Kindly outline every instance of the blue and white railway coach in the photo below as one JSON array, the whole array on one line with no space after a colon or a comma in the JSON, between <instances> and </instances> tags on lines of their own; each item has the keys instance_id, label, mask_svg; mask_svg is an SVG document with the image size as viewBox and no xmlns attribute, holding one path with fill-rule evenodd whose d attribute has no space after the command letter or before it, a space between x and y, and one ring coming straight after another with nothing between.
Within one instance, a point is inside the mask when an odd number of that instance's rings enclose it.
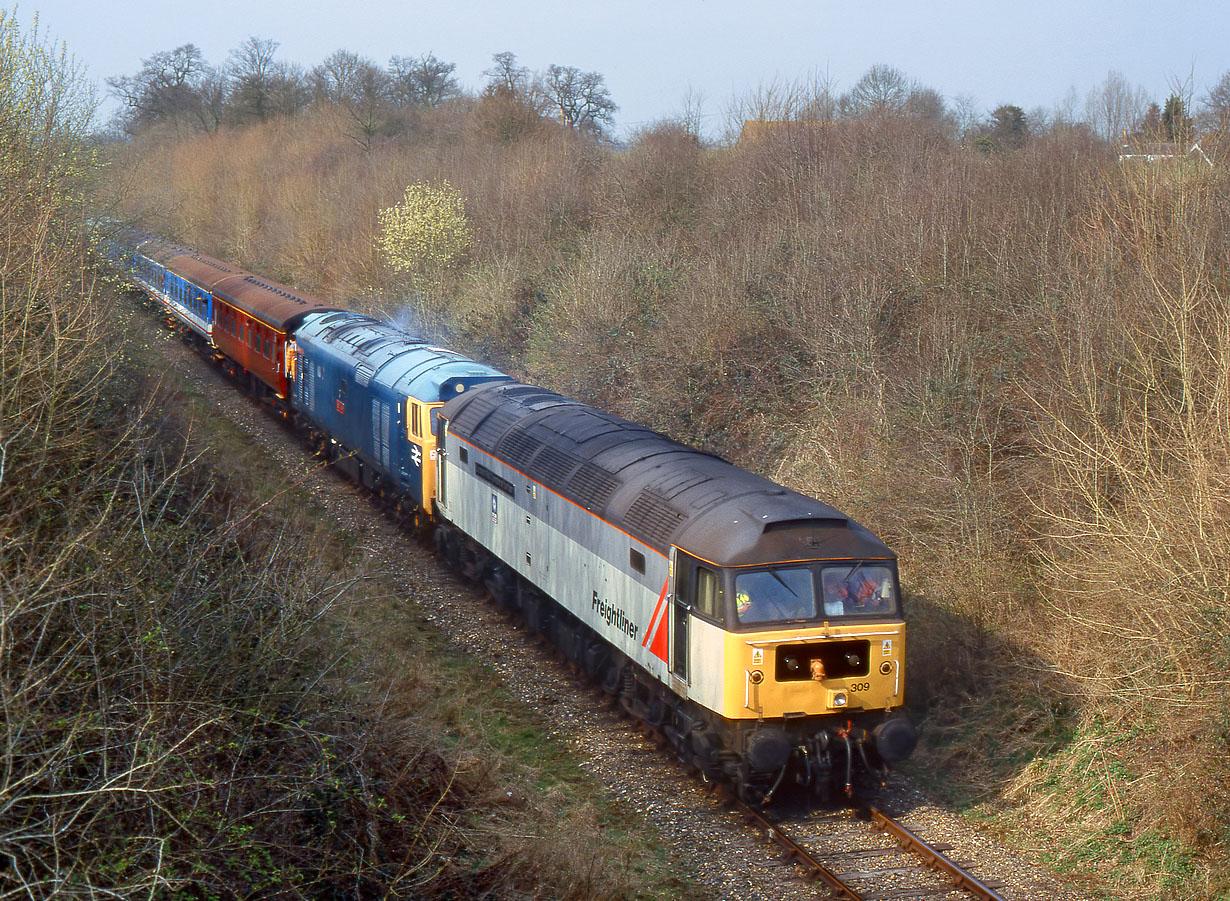
<instances>
[{"instance_id":1,"label":"blue and white railway coach","mask_svg":"<svg viewBox=\"0 0 1230 901\"><path fill-rule=\"evenodd\" d=\"M115 240L108 242L108 254L120 264L140 287L150 296L167 306L167 278L173 274L168 272L166 264L172 257L191 251L182 245L132 229L122 229Z\"/></svg>"},{"instance_id":2,"label":"blue and white railway coach","mask_svg":"<svg viewBox=\"0 0 1230 901\"><path fill-rule=\"evenodd\" d=\"M290 348L292 409L313 431L322 448L356 479L370 488L409 503L404 505L418 517L431 509L436 480L436 420L443 402L481 385L511 380L505 373L451 351L436 347L391 325L351 312L310 313L297 328Z\"/></svg>"},{"instance_id":3,"label":"blue and white railway coach","mask_svg":"<svg viewBox=\"0 0 1230 901\"><path fill-rule=\"evenodd\" d=\"M115 239L104 238L107 255L125 270L145 293L163 305L173 325L196 337L207 345L213 345L213 289L226 279L243 274L240 270L177 243L154 237L134 229L121 228Z\"/></svg>"},{"instance_id":4,"label":"blue and white railway coach","mask_svg":"<svg viewBox=\"0 0 1230 901\"><path fill-rule=\"evenodd\" d=\"M180 252L165 257L166 278L161 298L174 322L206 343L212 345L214 321L213 294L217 288L228 281L248 274L241 270L208 256L186 248L180 248Z\"/></svg>"},{"instance_id":5,"label":"blue and white railway coach","mask_svg":"<svg viewBox=\"0 0 1230 901\"><path fill-rule=\"evenodd\" d=\"M467 393L445 404L441 418L437 504L444 552L485 582L499 601L517 608L644 720L661 727L680 755L709 775L732 779L747 800L761 801L784 782L805 784L819 797L852 792L852 786L913 752L914 728L895 712L903 703L904 626L895 556L876 536L833 508L647 429L537 387L513 381Z\"/></svg>"}]
</instances>

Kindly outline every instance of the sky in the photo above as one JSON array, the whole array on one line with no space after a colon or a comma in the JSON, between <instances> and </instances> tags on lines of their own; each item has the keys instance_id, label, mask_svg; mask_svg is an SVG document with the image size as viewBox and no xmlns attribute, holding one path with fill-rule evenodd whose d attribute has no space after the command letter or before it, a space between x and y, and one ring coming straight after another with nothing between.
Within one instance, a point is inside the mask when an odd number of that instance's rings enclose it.
<instances>
[{"instance_id":1,"label":"sky","mask_svg":"<svg viewBox=\"0 0 1230 901\"><path fill-rule=\"evenodd\" d=\"M699 104L707 134L720 136L734 98L745 97L767 84L826 78L841 94L874 64L888 64L951 100L964 94L982 114L1002 104L1052 109L1074 93L1079 103L1115 69L1161 104L1176 87L1198 102L1230 66L1230 1L1174 0L1167 6L1141 0L972 0L853 3L848 0L542 0L436 0L178 0L173 4L142 0L22 0L15 17L28 30L37 14L40 35L67 48L105 98L107 77L135 74L151 54L193 42L216 67L250 35L278 41L277 59L310 68L338 49L347 49L385 66L393 55L413 57L426 53L456 64L455 77L467 89L481 89L493 54L511 50L531 72L556 64L601 73L618 108L614 131L620 138L684 111L686 97Z\"/></svg>"}]
</instances>

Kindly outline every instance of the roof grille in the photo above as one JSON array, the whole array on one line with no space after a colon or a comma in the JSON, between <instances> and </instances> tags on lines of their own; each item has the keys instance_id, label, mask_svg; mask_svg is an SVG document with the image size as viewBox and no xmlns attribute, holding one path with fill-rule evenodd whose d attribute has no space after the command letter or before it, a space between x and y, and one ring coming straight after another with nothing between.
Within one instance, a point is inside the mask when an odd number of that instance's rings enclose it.
<instances>
[{"instance_id":1,"label":"roof grille","mask_svg":"<svg viewBox=\"0 0 1230 901\"><path fill-rule=\"evenodd\" d=\"M655 486L656 490L660 491L665 498L672 499L687 489L711 480L709 475L695 472L694 470L688 470L681 473L676 473L665 480L658 482Z\"/></svg>"},{"instance_id":2,"label":"roof grille","mask_svg":"<svg viewBox=\"0 0 1230 901\"><path fill-rule=\"evenodd\" d=\"M522 431L514 430L503 438L496 450L496 455L512 466L524 472L533 456L541 447L540 443Z\"/></svg>"},{"instance_id":3,"label":"roof grille","mask_svg":"<svg viewBox=\"0 0 1230 901\"><path fill-rule=\"evenodd\" d=\"M620 481L596 465L586 462L581 465L569 480L567 490L573 499L580 503L592 512L597 512L603 509L620 486Z\"/></svg>"},{"instance_id":4,"label":"roof grille","mask_svg":"<svg viewBox=\"0 0 1230 901\"><path fill-rule=\"evenodd\" d=\"M684 520L684 514L655 492L645 490L630 506L625 516L627 524L636 529L644 536L661 545L669 545L674 532Z\"/></svg>"},{"instance_id":5,"label":"roof grille","mask_svg":"<svg viewBox=\"0 0 1230 901\"><path fill-rule=\"evenodd\" d=\"M516 398L523 404L528 406L540 399L547 398L558 400L564 400L561 395L533 385L519 384L504 390L503 393L505 397Z\"/></svg>"},{"instance_id":6,"label":"roof grille","mask_svg":"<svg viewBox=\"0 0 1230 901\"><path fill-rule=\"evenodd\" d=\"M488 397L480 394L472 396L468 403L454 416L450 425L450 431L456 434L471 435L481 422L494 409L494 402Z\"/></svg>"},{"instance_id":7,"label":"roof grille","mask_svg":"<svg viewBox=\"0 0 1230 901\"><path fill-rule=\"evenodd\" d=\"M485 449L494 449L504 435L517 421L516 414L506 409L497 408L475 425L471 433L471 439L477 444Z\"/></svg>"},{"instance_id":8,"label":"roof grille","mask_svg":"<svg viewBox=\"0 0 1230 901\"><path fill-rule=\"evenodd\" d=\"M222 272L231 273L235 271L232 268L213 260L205 258L197 254L193 254L193 258L199 262L218 270Z\"/></svg>"},{"instance_id":9,"label":"roof grille","mask_svg":"<svg viewBox=\"0 0 1230 901\"><path fill-rule=\"evenodd\" d=\"M545 445L536 456L528 474L533 478L542 483L558 490L562 490L569 476L579 461L550 445Z\"/></svg>"},{"instance_id":10,"label":"roof grille","mask_svg":"<svg viewBox=\"0 0 1230 901\"><path fill-rule=\"evenodd\" d=\"M849 520L844 517L818 517L789 519L766 523L762 529L763 533L801 529L832 528L848 528Z\"/></svg>"}]
</instances>

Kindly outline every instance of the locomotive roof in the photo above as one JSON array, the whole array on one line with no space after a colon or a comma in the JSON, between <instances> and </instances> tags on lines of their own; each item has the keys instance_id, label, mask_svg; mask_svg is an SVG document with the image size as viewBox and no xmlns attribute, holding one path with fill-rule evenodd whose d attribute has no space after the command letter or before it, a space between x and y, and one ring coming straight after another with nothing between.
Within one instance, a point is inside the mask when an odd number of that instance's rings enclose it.
<instances>
[{"instance_id":1,"label":"locomotive roof","mask_svg":"<svg viewBox=\"0 0 1230 901\"><path fill-rule=\"evenodd\" d=\"M516 382L485 387L450 401L442 411L451 432L664 554L673 546L720 566L740 566L771 562L841 558L891 559L895 555L874 534L832 507L641 426L538 387Z\"/></svg>"},{"instance_id":2,"label":"locomotive roof","mask_svg":"<svg viewBox=\"0 0 1230 901\"><path fill-rule=\"evenodd\" d=\"M220 299L244 311L273 328L283 331L292 330L307 314L319 311L338 310L339 307L275 282L240 270L240 278L228 279L218 284L214 289L215 298Z\"/></svg>"},{"instance_id":3,"label":"locomotive roof","mask_svg":"<svg viewBox=\"0 0 1230 901\"><path fill-rule=\"evenodd\" d=\"M343 364L354 367L356 381L367 380L383 386L396 394L411 396L426 402L434 402L454 397L480 384L511 379L505 373L449 350L433 346L423 340L390 324L381 322L364 315L347 311L308 314L298 329L295 336L299 345L311 354L326 353Z\"/></svg>"}]
</instances>

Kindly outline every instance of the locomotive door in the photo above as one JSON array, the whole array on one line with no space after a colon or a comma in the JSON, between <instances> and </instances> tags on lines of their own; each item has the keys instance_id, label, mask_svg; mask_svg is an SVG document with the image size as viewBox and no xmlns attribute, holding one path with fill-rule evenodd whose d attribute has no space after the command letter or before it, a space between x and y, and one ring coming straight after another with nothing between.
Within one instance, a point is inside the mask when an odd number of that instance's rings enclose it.
<instances>
[{"instance_id":1,"label":"locomotive door","mask_svg":"<svg viewBox=\"0 0 1230 901\"><path fill-rule=\"evenodd\" d=\"M670 626L670 672L678 679L688 682L688 659L689 653L688 624L692 603L695 561L689 556L672 547L671 552L671 563L674 574L674 591L672 595L669 620Z\"/></svg>"}]
</instances>

